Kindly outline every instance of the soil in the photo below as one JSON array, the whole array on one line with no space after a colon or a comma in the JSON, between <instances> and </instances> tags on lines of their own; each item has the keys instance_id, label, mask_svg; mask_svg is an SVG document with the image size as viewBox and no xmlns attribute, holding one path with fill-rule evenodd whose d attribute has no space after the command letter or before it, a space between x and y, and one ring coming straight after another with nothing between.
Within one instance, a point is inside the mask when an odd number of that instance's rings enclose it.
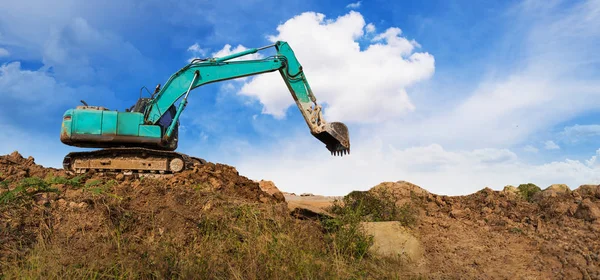
<instances>
[{"instance_id":1,"label":"soil","mask_svg":"<svg viewBox=\"0 0 600 280\"><path fill-rule=\"evenodd\" d=\"M110 256L113 247L103 247L107 238L107 222L118 227L128 234L128 239L151 242L168 236L168 240L184 247L192 242L199 227L193 221L203 220L205 213L224 210L223 205L239 205L245 203L275 204L278 199L261 190L258 183L239 175L235 168L226 165L209 163L170 178L158 179L143 178L135 179L121 175L105 175L88 173L78 178L59 169L48 168L35 164L33 157L25 158L16 152L9 155L0 156L0 182L6 182L4 189L0 188L0 195L16 187L20 179L38 177L47 180L61 176L79 181L77 186L73 183L53 184L54 192L38 192L32 189L26 194L34 199L33 203L21 203L15 202L9 207L0 206L0 264L16 260L23 257L31 249L41 241L63 245L68 254L60 254L64 259L57 260L63 265L84 261L101 256Z\"/></svg>"},{"instance_id":2,"label":"soil","mask_svg":"<svg viewBox=\"0 0 600 280\"><path fill-rule=\"evenodd\" d=\"M554 185L536 194L529 200L525 199L513 188L497 191L487 188L467 196L446 196L433 194L409 182L386 182L372 188L370 192L386 192L392 195L398 205L409 204L419 212L416 224L405 228L393 222L366 223L364 228L376 238L373 250L382 254L408 256L410 274L428 279L600 279L600 186L584 185L572 190L563 185ZM110 260L114 246L105 246L107 221L127 233L133 261L148 252L135 251L136 246L167 239L181 248L193 246L198 236L198 224L192 221L202 220L208 213L228 211L224 206L235 202L281 206L281 213L303 209L322 215L328 215L327 208L337 198L306 194L299 196L281 192L269 181L255 182L239 174L232 166L208 163L200 167L166 179L133 179L126 176L108 176L97 174L84 175L78 188L71 182L52 185L58 192L32 192L34 203L18 207L0 207L0 265L23 257L42 241L54 244L62 244L68 254L57 254L57 262L64 265L90 262L92 258ZM36 165L33 158L25 158L16 153L0 157L0 182L7 182L0 195L15 187L15 182L30 177L49 178L56 177L75 178L61 170ZM99 199L97 194L108 190L112 194Z\"/></svg>"},{"instance_id":3,"label":"soil","mask_svg":"<svg viewBox=\"0 0 600 280\"><path fill-rule=\"evenodd\" d=\"M553 185L533 196L530 202L518 196L516 188L510 186L501 192L486 188L474 194L463 196L446 196L433 194L418 186L404 181L382 183L372 188L370 192L386 192L392 195L399 206L407 203L420 210L417 225L411 228L400 227L394 222L365 223L367 232L375 237L374 250L386 255L393 254L412 257L412 272L428 279L600 279L600 185L583 185L572 191L565 185ZM311 196L297 196L293 194L285 194L289 205L325 212L337 197ZM412 241L414 237L418 244Z\"/></svg>"}]
</instances>

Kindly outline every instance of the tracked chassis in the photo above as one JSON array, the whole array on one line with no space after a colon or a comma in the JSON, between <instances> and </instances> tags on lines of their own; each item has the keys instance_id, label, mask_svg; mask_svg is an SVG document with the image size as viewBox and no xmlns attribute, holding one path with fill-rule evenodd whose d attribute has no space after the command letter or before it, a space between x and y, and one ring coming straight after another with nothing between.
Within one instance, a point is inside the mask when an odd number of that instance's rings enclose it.
<instances>
[{"instance_id":1,"label":"tracked chassis","mask_svg":"<svg viewBox=\"0 0 600 280\"><path fill-rule=\"evenodd\" d=\"M94 171L106 173L120 173L125 175L142 174L150 175L153 174L175 174L190 169L197 165L206 164L205 160L180 153L169 151L165 151L143 148L108 148L102 150L83 152L73 152L68 154L63 161L63 168L67 171L78 174L90 171Z\"/></svg>"}]
</instances>

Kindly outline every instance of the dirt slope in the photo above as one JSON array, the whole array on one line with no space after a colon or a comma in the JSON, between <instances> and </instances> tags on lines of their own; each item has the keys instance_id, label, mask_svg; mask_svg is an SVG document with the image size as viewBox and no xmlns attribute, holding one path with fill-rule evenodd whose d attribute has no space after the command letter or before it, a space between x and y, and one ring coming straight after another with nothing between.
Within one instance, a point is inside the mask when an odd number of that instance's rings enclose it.
<instances>
[{"instance_id":1,"label":"dirt slope","mask_svg":"<svg viewBox=\"0 0 600 280\"><path fill-rule=\"evenodd\" d=\"M267 182L255 182L241 175L231 166L210 163L170 178L156 179L134 179L117 175L102 175L90 173L80 176L67 175L61 170L36 165L33 158L25 158L17 153L0 157L0 279L26 278L31 279L85 279L89 278L112 279L307 279L347 279L359 276L371 278L393 278L394 271L384 268L388 266L398 267L399 263L375 257L358 259L335 246L336 236L325 232L318 222L296 218L291 215L281 193L273 186L265 192L259 187Z\"/></svg>"},{"instance_id":2,"label":"dirt slope","mask_svg":"<svg viewBox=\"0 0 600 280\"><path fill-rule=\"evenodd\" d=\"M394 250L399 255L413 256L411 271L428 279L600 279L600 186L584 185L572 191L566 185L554 185L534 195L529 201L520 196L515 188L508 187L502 191L495 191L487 188L473 194L464 196L444 196L433 194L409 182L400 181L382 183L368 191L375 193L385 192L391 195L398 206L408 204L419 210L418 221L414 227L391 231L396 225L392 222L375 222L366 224L369 233L384 240L375 241L381 245L380 253L387 254ZM312 209L317 208L325 212L334 199L320 196L296 196L287 194L286 198ZM418 240L418 246L412 241L413 237Z\"/></svg>"},{"instance_id":3,"label":"dirt slope","mask_svg":"<svg viewBox=\"0 0 600 280\"><path fill-rule=\"evenodd\" d=\"M332 279L367 278L484 279L600 279L600 186L583 186L571 191L565 186L553 186L526 199L513 188L497 191L485 189L467 196L439 196L408 182L387 182L374 187L368 192L389 194L398 206L408 205L417 212L416 222L411 226L401 227L398 222L364 222L365 230L374 236L373 256L357 259L343 257L318 222L310 219L297 219L289 211L306 208L310 213L326 214L334 198L315 195L282 194L270 181L254 182L240 175L233 167L212 163L168 179L130 179L126 177L89 174L81 177L69 176L61 170L37 166L33 159L14 153L0 157L0 274L30 278L42 276L70 276L76 278L185 278L203 276L207 278L295 278ZM401 262L389 259L395 255L403 257Z\"/></svg>"}]
</instances>

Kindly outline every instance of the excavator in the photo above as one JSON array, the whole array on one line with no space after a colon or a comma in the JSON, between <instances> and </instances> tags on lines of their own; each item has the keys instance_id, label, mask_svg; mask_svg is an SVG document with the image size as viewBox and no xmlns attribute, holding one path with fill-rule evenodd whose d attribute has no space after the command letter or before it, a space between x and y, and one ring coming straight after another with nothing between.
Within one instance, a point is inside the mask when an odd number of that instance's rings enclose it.
<instances>
[{"instance_id":1,"label":"excavator","mask_svg":"<svg viewBox=\"0 0 600 280\"><path fill-rule=\"evenodd\" d=\"M122 112L101 106L90 106L81 99L83 105L66 111L63 116L60 138L61 142L67 145L83 148L96 148L100 150L73 152L67 154L62 161L65 170L74 173L84 173L92 170L109 173L136 174L175 174L205 163L203 159L177 152L179 119L188 102L188 96L193 89L207 84L271 72L279 71L313 136L322 142L332 155L344 155L350 152L349 134L347 126L340 122L326 122L322 116L322 109L312 92L302 67L288 43L284 41L279 41L264 47L250 49L218 58L196 58L171 76L162 88L159 83L150 97L140 97L134 105ZM243 60L237 59L272 47L276 48L276 54L265 58Z\"/></svg>"}]
</instances>

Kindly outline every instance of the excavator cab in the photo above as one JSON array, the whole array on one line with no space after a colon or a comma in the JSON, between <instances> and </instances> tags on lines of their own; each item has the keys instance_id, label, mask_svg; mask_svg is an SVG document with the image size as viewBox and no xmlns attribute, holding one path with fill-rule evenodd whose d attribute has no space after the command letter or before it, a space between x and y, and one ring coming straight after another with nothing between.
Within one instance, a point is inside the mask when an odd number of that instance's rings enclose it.
<instances>
[{"instance_id":1,"label":"excavator cab","mask_svg":"<svg viewBox=\"0 0 600 280\"><path fill-rule=\"evenodd\" d=\"M151 100L151 98L139 98L137 102L131 107L130 107L129 111L133 112L137 112L144 113L145 110L148 104Z\"/></svg>"}]
</instances>

